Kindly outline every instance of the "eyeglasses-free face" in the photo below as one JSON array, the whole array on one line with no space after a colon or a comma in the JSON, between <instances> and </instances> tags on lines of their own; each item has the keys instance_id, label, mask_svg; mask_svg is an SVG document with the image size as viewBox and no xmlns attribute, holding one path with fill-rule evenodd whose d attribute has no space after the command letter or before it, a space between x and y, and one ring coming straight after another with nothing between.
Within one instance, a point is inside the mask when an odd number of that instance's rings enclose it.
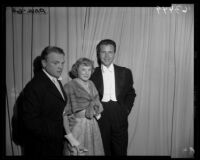
<instances>
[{"instance_id":1,"label":"eyeglasses-free face","mask_svg":"<svg viewBox=\"0 0 200 160\"><path fill-rule=\"evenodd\" d=\"M115 57L114 47L111 45L101 45L100 48L100 53L99 58L100 56L101 63L107 67L111 66L110 65L113 61Z\"/></svg>"}]
</instances>

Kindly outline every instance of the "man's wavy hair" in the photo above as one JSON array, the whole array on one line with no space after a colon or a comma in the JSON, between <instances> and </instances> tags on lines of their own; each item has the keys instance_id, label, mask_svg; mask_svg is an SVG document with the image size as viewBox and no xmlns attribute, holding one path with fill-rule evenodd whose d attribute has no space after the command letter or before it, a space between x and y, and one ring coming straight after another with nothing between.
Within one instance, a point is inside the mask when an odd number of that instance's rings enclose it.
<instances>
[{"instance_id":1,"label":"man's wavy hair","mask_svg":"<svg viewBox=\"0 0 200 160\"><path fill-rule=\"evenodd\" d=\"M72 66L70 73L69 71L69 76L73 79L78 77L78 69L80 65L89 66L91 66L92 71L91 74L94 72L94 62L91 60L87 58L83 57L84 58L79 58Z\"/></svg>"},{"instance_id":2,"label":"man's wavy hair","mask_svg":"<svg viewBox=\"0 0 200 160\"><path fill-rule=\"evenodd\" d=\"M64 51L62 51L64 50L56 46L48 46L44 48L42 52L40 58L41 56L41 60L45 60L47 58L48 54L52 53L53 52L60 54L61 54L65 55Z\"/></svg>"},{"instance_id":3,"label":"man's wavy hair","mask_svg":"<svg viewBox=\"0 0 200 160\"><path fill-rule=\"evenodd\" d=\"M35 75L40 71L41 71L43 67L41 62L42 60L46 60L46 59L49 53L50 54L51 52L55 52L56 53L65 55L64 51L60 48L55 46L48 46L46 47L42 50L42 51L41 55L37 56L34 60L33 65L34 76Z\"/></svg>"}]
</instances>

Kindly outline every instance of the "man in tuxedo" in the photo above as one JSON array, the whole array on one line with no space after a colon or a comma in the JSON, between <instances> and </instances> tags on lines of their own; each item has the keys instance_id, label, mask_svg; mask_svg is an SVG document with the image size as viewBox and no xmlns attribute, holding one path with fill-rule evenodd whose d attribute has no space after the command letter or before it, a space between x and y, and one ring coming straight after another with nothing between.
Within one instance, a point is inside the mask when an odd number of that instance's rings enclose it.
<instances>
[{"instance_id":1,"label":"man in tuxedo","mask_svg":"<svg viewBox=\"0 0 200 160\"><path fill-rule=\"evenodd\" d=\"M116 43L112 40L107 39L100 41L96 48L99 67L97 67L92 75L91 79L94 83L98 91L100 96L101 102L103 104L104 110L101 117L98 121L102 137L104 147L105 155L127 155L128 137L128 116L133 106L134 101L136 96L135 91L133 87L133 80L132 73L130 69L113 64L114 59L116 51Z\"/></svg>"},{"instance_id":2,"label":"man in tuxedo","mask_svg":"<svg viewBox=\"0 0 200 160\"><path fill-rule=\"evenodd\" d=\"M62 84L59 79L61 75L63 69L64 61L64 53L62 49L58 47L54 46L47 46L42 52L40 57L42 68L35 74L33 78L25 87L23 91L22 116L22 122L24 126L24 156L62 156L63 147L64 133L62 114L67 101L67 98L63 90Z\"/></svg>"}]
</instances>

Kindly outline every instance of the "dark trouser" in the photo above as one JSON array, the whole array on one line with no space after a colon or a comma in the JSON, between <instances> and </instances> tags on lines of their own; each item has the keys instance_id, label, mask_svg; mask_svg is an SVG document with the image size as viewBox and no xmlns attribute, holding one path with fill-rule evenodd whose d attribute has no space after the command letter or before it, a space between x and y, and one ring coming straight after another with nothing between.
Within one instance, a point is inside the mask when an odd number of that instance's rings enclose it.
<instances>
[{"instance_id":1,"label":"dark trouser","mask_svg":"<svg viewBox=\"0 0 200 160\"><path fill-rule=\"evenodd\" d=\"M63 142L61 141L45 142L41 142L37 140L33 141L35 140L30 140L25 143L23 153L24 151L23 155L25 156L32 157L51 156L61 156L63 155L62 151L63 153Z\"/></svg>"},{"instance_id":2,"label":"dark trouser","mask_svg":"<svg viewBox=\"0 0 200 160\"><path fill-rule=\"evenodd\" d=\"M127 155L128 135L128 119L124 106L121 106L118 102L110 101L108 102L102 102L103 108L104 106L104 110L102 113L101 117L98 121L99 126L101 133L105 154L106 155Z\"/></svg>"}]
</instances>

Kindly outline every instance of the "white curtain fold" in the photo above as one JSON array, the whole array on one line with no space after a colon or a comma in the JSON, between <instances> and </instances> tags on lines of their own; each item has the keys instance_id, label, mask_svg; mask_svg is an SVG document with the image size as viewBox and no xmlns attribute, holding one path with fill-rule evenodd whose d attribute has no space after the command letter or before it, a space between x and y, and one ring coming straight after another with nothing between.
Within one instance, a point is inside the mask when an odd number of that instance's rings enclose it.
<instances>
[{"instance_id":1,"label":"white curtain fold","mask_svg":"<svg viewBox=\"0 0 200 160\"><path fill-rule=\"evenodd\" d=\"M132 70L134 81L134 87L137 94L133 108L129 116L129 128L128 155L157 156L168 156L180 158L193 156L190 147L193 148L194 119L193 92L193 80L194 26L194 6L191 4L181 4L176 11L177 5L166 7L166 14L162 8L154 7L6 7L6 86L7 90L6 117L6 155L21 155L20 147L15 145L11 139L11 127L10 120L12 116L14 103L19 93L30 79L33 77L33 61L47 45L55 45L62 48L66 52L62 83L64 84L70 80L68 73L73 63L80 57L87 57L93 60L97 67L96 56L96 46L101 39L109 38L114 40L117 44L117 48L116 57L114 62L119 65L130 68ZM29 10L43 9L45 12L31 14L26 12L20 13L15 11L20 9Z\"/></svg>"}]
</instances>

